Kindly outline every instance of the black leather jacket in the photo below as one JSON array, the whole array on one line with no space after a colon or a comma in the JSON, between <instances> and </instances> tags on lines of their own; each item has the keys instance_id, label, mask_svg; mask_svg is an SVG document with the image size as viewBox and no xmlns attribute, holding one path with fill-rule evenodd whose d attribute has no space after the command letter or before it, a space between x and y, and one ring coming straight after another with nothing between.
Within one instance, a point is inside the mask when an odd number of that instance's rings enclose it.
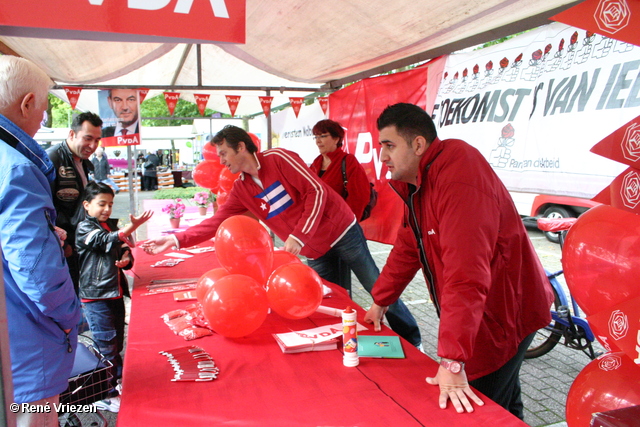
<instances>
[{"instance_id":1,"label":"black leather jacket","mask_svg":"<svg viewBox=\"0 0 640 427\"><path fill-rule=\"evenodd\" d=\"M67 233L67 241L73 245L76 228L79 222L83 220L85 213L81 202L84 189L81 176L77 172L72 153L68 146L66 140L61 143L51 147L46 152L54 165L56 173L55 181L51 185L53 200L57 215L56 225L64 229ZM93 164L88 160L82 160L82 163L85 175L88 179L90 172L93 172Z\"/></svg>"},{"instance_id":2,"label":"black leather jacket","mask_svg":"<svg viewBox=\"0 0 640 427\"><path fill-rule=\"evenodd\" d=\"M118 236L117 219L108 219L107 224L112 231L108 231L102 227L96 218L86 215L85 220L79 223L76 236L76 247L79 253L80 271L79 297L85 299L106 299L118 297L120 284L122 284L123 294L129 296L127 282L121 269L115 266L115 262L120 259L127 248L123 248L123 243ZM131 254L131 263L122 269L130 269L133 265L133 258Z\"/></svg>"}]
</instances>

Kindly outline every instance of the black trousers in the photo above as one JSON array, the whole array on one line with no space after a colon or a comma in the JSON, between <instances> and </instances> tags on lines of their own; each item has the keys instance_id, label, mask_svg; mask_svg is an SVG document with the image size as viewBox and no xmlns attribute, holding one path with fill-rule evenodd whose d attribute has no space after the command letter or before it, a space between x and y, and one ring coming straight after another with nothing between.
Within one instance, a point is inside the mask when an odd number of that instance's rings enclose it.
<instances>
[{"instance_id":1,"label":"black trousers","mask_svg":"<svg viewBox=\"0 0 640 427\"><path fill-rule=\"evenodd\" d=\"M470 382L470 385L513 414L522 420L524 419L524 410L521 395L521 386L519 374L522 363L527 349L535 336L535 332L525 338L518 347L518 351L515 356L495 372L476 379Z\"/></svg>"}]
</instances>

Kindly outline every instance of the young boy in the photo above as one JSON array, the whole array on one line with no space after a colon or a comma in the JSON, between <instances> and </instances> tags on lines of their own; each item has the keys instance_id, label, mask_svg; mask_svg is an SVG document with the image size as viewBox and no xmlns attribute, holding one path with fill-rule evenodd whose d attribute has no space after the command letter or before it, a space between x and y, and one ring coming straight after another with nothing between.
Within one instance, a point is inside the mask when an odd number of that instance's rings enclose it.
<instances>
[{"instance_id":1,"label":"young boy","mask_svg":"<svg viewBox=\"0 0 640 427\"><path fill-rule=\"evenodd\" d=\"M153 211L147 211L136 217L130 215L130 223L119 231L117 225L118 220L110 218L113 205L114 191L105 183L91 182L85 188L82 204L86 212L85 219L79 223L76 235L76 246L79 256L80 271L79 294L84 312L94 339L99 347L99 351L114 365L114 387L122 375L122 358L120 354L124 345L125 310L123 295L130 297L127 282L121 270L132 268L133 260L130 250L126 247L126 243L132 244L129 236L152 216ZM116 397L95 403L98 408L118 412L120 399Z\"/></svg>"}]
</instances>

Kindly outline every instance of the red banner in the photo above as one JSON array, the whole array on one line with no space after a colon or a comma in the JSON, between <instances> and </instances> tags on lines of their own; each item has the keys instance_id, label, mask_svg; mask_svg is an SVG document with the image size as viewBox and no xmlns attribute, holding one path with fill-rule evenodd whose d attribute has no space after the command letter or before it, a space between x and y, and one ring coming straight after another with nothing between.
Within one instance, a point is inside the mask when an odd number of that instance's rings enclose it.
<instances>
[{"instance_id":1,"label":"red banner","mask_svg":"<svg viewBox=\"0 0 640 427\"><path fill-rule=\"evenodd\" d=\"M180 97L180 94L177 92L163 92L167 106L169 110L170 115L173 115L174 113L175 108Z\"/></svg>"},{"instance_id":2,"label":"red banner","mask_svg":"<svg viewBox=\"0 0 640 427\"><path fill-rule=\"evenodd\" d=\"M640 2L636 1L616 0L587 0L551 18L556 21L580 28L611 38L636 45L640 45L640 34L637 30L640 19Z\"/></svg>"},{"instance_id":3,"label":"red banner","mask_svg":"<svg viewBox=\"0 0 640 427\"><path fill-rule=\"evenodd\" d=\"M378 133L376 121L383 109L390 105L400 102L413 103L431 112L438 88L445 59L441 58L415 69L399 73L366 79L335 92L329 96L330 118L338 122L346 129L345 142L345 150L355 155L363 166L370 181L374 183L379 195L379 200L370 218L361 223L367 239L389 244L393 243L402 220L403 210L403 203L388 185L387 168L380 160L380 149L378 145ZM427 99L431 100L427 109Z\"/></svg>"},{"instance_id":4,"label":"red banner","mask_svg":"<svg viewBox=\"0 0 640 427\"><path fill-rule=\"evenodd\" d=\"M304 101L304 97L291 97L289 98L292 109L293 108L296 118L297 118L302 105Z\"/></svg>"},{"instance_id":5,"label":"red banner","mask_svg":"<svg viewBox=\"0 0 640 427\"><path fill-rule=\"evenodd\" d=\"M320 104L322 110L326 117L327 114L329 102L329 98L327 97L319 97L317 98Z\"/></svg>"},{"instance_id":6,"label":"red banner","mask_svg":"<svg viewBox=\"0 0 640 427\"><path fill-rule=\"evenodd\" d=\"M138 145L142 142L140 140L140 136L139 132L134 134L113 136L111 137L103 137L101 140L101 145L105 147L123 146L134 145Z\"/></svg>"},{"instance_id":7,"label":"red banner","mask_svg":"<svg viewBox=\"0 0 640 427\"><path fill-rule=\"evenodd\" d=\"M241 96L233 95L225 95L232 117L235 116L235 113L240 100Z\"/></svg>"},{"instance_id":8,"label":"red banner","mask_svg":"<svg viewBox=\"0 0 640 427\"><path fill-rule=\"evenodd\" d=\"M245 43L246 0L215 0L207 1L179 0L175 1L163 0L130 0L126 1L82 0L73 2L72 8L66 0L21 0L18 7L4 7L0 17L0 26L9 26L13 36L99 40L110 41L145 42L192 42L216 42Z\"/></svg>"},{"instance_id":9,"label":"red banner","mask_svg":"<svg viewBox=\"0 0 640 427\"><path fill-rule=\"evenodd\" d=\"M209 94L194 94L194 97L199 111L202 116L204 116L207 103L210 96Z\"/></svg>"},{"instance_id":10,"label":"red banner","mask_svg":"<svg viewBox=\"0 0 640 427\"><path fill-rule=\"evenodd\" d=\"M72 110L74 110L77 104L82 88L74 87L63 87L64 90L67 96Z\"/></svg>"},{"instance_id":11,"label":"red banner","mask_svg":"<svg viewBox=\"0 0 640 427\"><path fill-rule=\"evenodd\" d=\"M274 97L270 96L259 96L259 99L264 112L265 116L269 116L272 102Z\"/></svg>"},{"instance_id":12,"label":"red banner","mask_svg":"<svg viewBox=\"0 0 640 427\"><path fill-rule=\"evenodd\" d=\"M594 153L613 160L630 166L634 166L640 169L640 115L609 135L596 144L590 151Z\"/></svg>"},{"instance_id":13,"label":"red banner","mask_svg":"<svg viewBox=\"0 0 640 427\"><path fill-rule=\"evenodd\" d=\"M144 88L138 90L139 96L139 102L142 103L145 99L149 91L149 89Z\"/></svg>"}]
</instances>

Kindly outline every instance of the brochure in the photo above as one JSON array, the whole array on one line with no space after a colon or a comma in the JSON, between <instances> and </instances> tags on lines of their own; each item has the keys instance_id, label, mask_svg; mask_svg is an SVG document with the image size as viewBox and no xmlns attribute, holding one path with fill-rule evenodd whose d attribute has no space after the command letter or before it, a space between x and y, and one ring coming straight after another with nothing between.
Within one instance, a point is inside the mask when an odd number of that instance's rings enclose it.
<instances>
[{"instance_id":1,"label":"brochure","mask_svg":"<svg viewBox=\"0 0 640 427\"><path fill-rule=\"evenodd\" d=\"M358 353L359 357L386 358L405 358L404 352L401 345L400 340L398 336L363 335L358 335Z\"/></svg>"}]
</instances>

